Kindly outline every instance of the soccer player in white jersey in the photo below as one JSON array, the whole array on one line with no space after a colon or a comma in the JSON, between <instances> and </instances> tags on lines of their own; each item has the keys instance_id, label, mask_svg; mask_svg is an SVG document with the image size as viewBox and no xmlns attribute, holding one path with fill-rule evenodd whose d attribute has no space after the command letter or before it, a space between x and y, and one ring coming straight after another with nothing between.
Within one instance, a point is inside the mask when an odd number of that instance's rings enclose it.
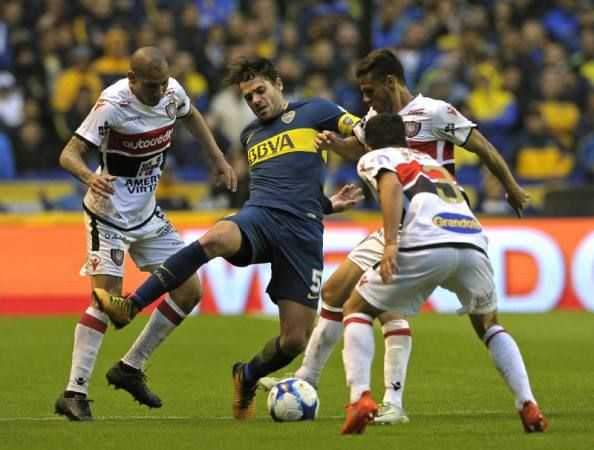
<instances>
[{"instance_id":1,"label":"soccer player in white jersey","mask_svg":"<svg viewBox=\"0 0 594 450\"><path fill-rule=\"evenodd\" d=\"M476 128L476 124L464 117L451 105L446 102L418 95L414 97L405 85L403 68L397 57L388 48L371 51L357 66L357 76L364 102L370 107L368 114L354 129L355 136L344 139L334 133L326 132L319 134L317 143L322 148L334 151L348 158L363 154L365 141L365 122L379 112L398 112L404 120L408 146L428 154L454 174L454 145L458 145L478 155L481 160L500 181L506 190L509 202L519 215L528 200L528 196L517 183L506 164L493 146ZM383 252L383 230L379 229L356 246L322 287L322 306L319 320L308 343L303 362L295 375L317 385L323 369L334 347L342 335L342 307L362 274L380 260ZM379 412L374 421L382 424L405 423L409 420L403 409L403 397L407 367L412 346L411 330L408 321L396 313L386 312L380 316L385 344L384 371L385 394ZM260 381L262 386L268 389L277 379L266 378Z\"/></svg>"},{"instance_id":2,"label":"soccer player in white jersey","mask_svg":"<svg viewBox=\"0 0 594 450\"><path fill-rule=\"evenodd\" d=\"M395 310L403 316L415 314L429 295L439 286L454 292L462 306L459 312L467 314L478 336L485 343L497 368L515 397L515 404L526 432L545 431L549 421L542 415L532 392L523 359L516 342L497 321L497 302L492 269L487 253L487 239L452 176L431 156L406 147L405 128L401 114L384 113L370 119L365 127L368 152L359 161L357 171L379 201L383 218L384 242L381 261L365 271L344 306L344 344L343 359L350 396L346 419L341 430L343 434L362 433L379 409L370 394L370 372L374 351L373 320L385 311Z\"/></svg>"},{"instance_id":3,"label":"soccer player in white jersey","mask_svg":"<svg viewBox=\"0 0 594 450\"><path fill-rule=\"evenodd\" d=\"M179 83L169 76L168 64L160 51L153 47L142 47L131 56L131 69L127 77L105 88L92 110L60 154L60 165L89 187L83 202L87 239L87 260L80 273L90 277L92 288L101 288L121 296L125 252L129 254L137 266L144 271L152 271L171 255L186 245L156 204L155 195L176 120L180 120L208 153L217 180L232 190L236 190L236 177L202 118ZM144 363L160 343L173 331L200 300L201 292L199 279L195 274L165 299L152 314L146 326L126 355L106 374L109 383L132 394L137 401L150 407L161 407L161 400L147 388L143 371ZM109 318L93 304L85 311L75 329L71 371L66 388L55 403L55 412L72 420L92 420L92 415L87 397L88 385ZM84 163L83 155L92 150L100 151L101 166L94 172Z\"/></svg>"}]
</instances>

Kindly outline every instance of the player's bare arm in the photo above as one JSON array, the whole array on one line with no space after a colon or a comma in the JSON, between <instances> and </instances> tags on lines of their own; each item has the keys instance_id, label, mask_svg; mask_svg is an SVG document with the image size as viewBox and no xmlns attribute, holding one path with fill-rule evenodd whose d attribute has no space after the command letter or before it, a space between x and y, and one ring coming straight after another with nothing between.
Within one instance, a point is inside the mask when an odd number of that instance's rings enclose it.
<instances>
[{"instance_id":1,"label":"player's bare arm","mask_svg":"<svg viewBox=\"0 0 594 450\"><path fill-rule=\"evenodd\" d=\"M384 283L390 282L392 276L397 270L396 260L398 251L398 229L402 218L403 202L403 193L402 186L398 180L396 174L390 171L384 170L378 176L378 183L379 201L382 213L385 240L384 247L384 254L380 263L380 274Z\"/></svg>"},{"instance_id":2,"label":"player's bare arm","mask_svg":"<svg viewBox=\"0 0 594 450\"><path fill-rule=\"evenodd\" d=\"M180 120L192 135L195 138L200 142L207 151L210 159L217 182L225 185L230 190L235 192L237 188L237 178L235 172L225 158L222 152L218 146L201 113L193 106L191 106L190 113Z\"/></svg>"},{"instance_id":3,"label":"player's bare arm","mask_svg":"<svg viewBox=\"0 0 594 450\"><path fill-rule=\"evenodd\" d=\"M76 177L90 188L93 193L103 198L107 198L114 193L111 183L117 178L108 174L97 174L90 170L84 161L83 155L91 149L88 144L76 136L73 136L63 149L60 155L59 160L60 166Z\"/></svg>"},{"instance_id":4,"label":"player's bare arm","mask_svg":"<svg viewBox=\"0 0 594 450\"><path fill-rule=\"evenodd\" d=\"M344 138L332 131L325 130L317 134L315 141L316 148L319 150L323 150L332 151L344 158L348 160L356 161L365 153L365 149L355 136L351 136Z\"/></svg>"},{"instance_id":5,"label":"player's bare arm","mask_svg":"<svg viewBox=\"0 0 594 450\"><path fill-rule=\"evenodd\" d=\"M522 217L522 211L526 206L529 200L529 195L519 185L514 178L507 164L496 149L478 130L473 129L466 143L463 148L477 154L481 160L496 177L500 181L507 193L507 200L518 216Z\"/></svg>"},{"instance_id":6,"label":"player's bare arm","mask_svg":"<svg viewBox=\"0 0 594 450\"><path fill-rule=\"evenodd\" d=\"M342 212L352 208L363 200L364 196L360 187L354 184L346 184L341 189L330 197L330 200L332 204L332 213Z\"/></svg>"}]
</instances>

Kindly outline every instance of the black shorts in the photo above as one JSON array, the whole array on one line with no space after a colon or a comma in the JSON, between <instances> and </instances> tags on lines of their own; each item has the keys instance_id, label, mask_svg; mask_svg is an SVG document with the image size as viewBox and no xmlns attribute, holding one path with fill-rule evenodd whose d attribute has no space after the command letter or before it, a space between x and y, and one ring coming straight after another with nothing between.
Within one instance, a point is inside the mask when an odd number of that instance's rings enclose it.
<instances>
[{"instance_id":1,"label":"black shorts","mask_svg":"<svg viewBox=\"0 0 594 450\"><path fill-rule=\"evenodd\" d=\"M237 224L241 230L243 238L248 240L251 247L251 261L241 261L235 258L228 258L229 262L236 265L271 263L271 279L266 291L276 304L280 298L297 302L317 310L321 287L323 264L323 224L317 220L306 217L300 217L282 210L257 206L248 206L241 209L237 214L224 218Z\"/></svg>"}]
</instances>

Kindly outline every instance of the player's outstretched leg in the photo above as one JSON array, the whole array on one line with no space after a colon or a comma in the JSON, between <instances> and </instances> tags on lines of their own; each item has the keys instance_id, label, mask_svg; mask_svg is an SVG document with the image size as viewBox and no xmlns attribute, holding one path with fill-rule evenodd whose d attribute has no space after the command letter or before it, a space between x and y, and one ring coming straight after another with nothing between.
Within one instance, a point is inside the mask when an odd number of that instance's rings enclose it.
<instances>
[{"instance_id":1,"label":"player's outstretched leg","mask_svg":"<svg viewBox=\"0 0 594 450\"><path fill-rule=\"evenodd\" d=\"M232 408L234 418L241 420L245 420L253 417L255 413L255 396L257 385L257 383L251 383L247 382L244 371L246 363L238 362L232 366L232 377L234 388L234 394Z\"/></svg>"},{"instance_id":2,"label":"player's outstretched leg","mask_svg":"<svg viewBox=\"0 0 594 450\"><path fill-rule=\"evenodd\" d=\"M95 288L93 291L93 299L101 310L106 314L117 329L120 329L126 326L135 316L139 310L133 301L125 297L112 295L106 290L99 288Z\"/></svg>"},{"instance_id":3,"label":"player's outstretched leg","mask_svg":"<svg viewBox=\"0 0 594 450\"><path fill-rule=\"evenodd\" d=\"M515 404L520 416L524 430L528 432L545 432L548 427L548 421L541 411L532 392L528 375L520 350L512 336L500 325L493 318L489 321L479 315L471 316L471 321L477 330L477 323L491 323L482 336L483 341L487 347L495 364L515 398Z\"/></svg>"}]
</instances>

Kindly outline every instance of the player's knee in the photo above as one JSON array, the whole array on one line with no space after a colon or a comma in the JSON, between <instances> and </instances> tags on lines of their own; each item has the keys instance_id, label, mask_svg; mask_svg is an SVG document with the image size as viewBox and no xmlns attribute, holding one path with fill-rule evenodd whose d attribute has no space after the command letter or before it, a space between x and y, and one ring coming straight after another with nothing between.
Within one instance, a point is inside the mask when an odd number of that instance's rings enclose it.
<instances>
[{"instance_id":1,"label":"player's knee","mask_svg":"<svg viewBox=\"0 0 594 450\"><path fill-rule=\"evenodd\" d=\"M344 302L340 294L340 290L336 283L328 282L322 286L321 295L323 302L328 305L334 307L342 307Z\"/></svg>"}]
</instances>

